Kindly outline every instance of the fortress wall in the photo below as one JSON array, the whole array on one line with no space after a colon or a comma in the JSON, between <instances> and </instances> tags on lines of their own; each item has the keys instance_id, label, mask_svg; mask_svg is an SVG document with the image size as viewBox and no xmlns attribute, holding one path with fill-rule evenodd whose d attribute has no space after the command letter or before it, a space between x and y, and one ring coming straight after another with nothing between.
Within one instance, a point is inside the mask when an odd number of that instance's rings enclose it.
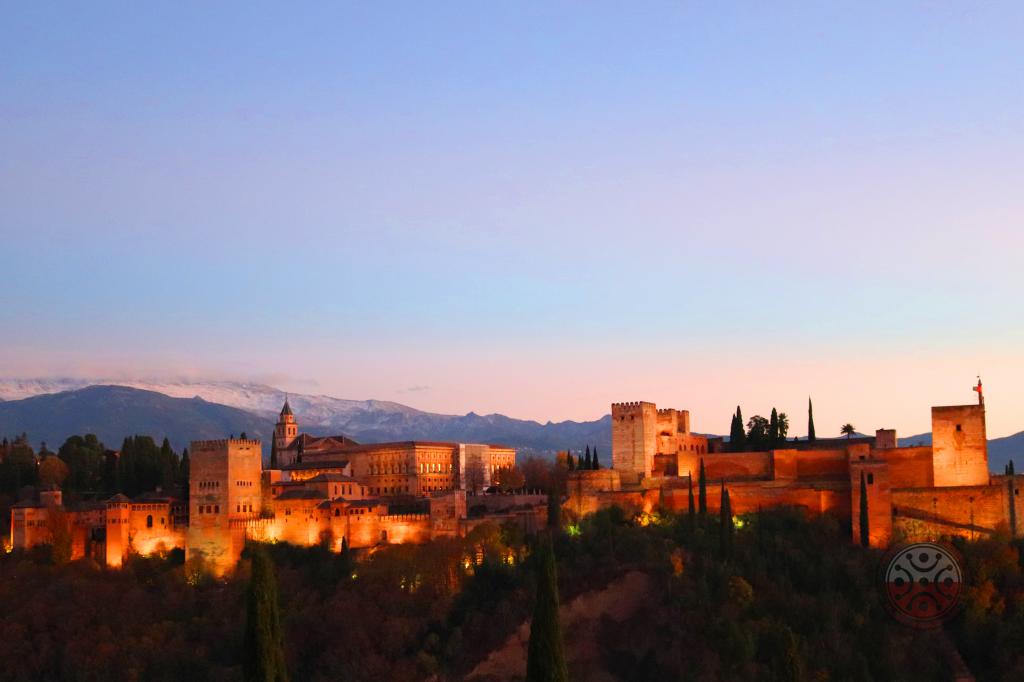
<instances>
[{"instance_id":1,"label":"fortress wall","mask_svg":"<svg viewBox=\"0 0 1024 682\"><path fill-rule=\"evenodd\" d=\"M941 488L895 489L891 494L895 517L901 519L900 528L905 531L921 524L925 525L934 522L941 535L957 535L968 536L979 533L1000 531L1009 532L1008 488L1004 481L994 485Z\"/></svg>"},{"instance_id":2,"label":"fortress wall","mask_svg":"<svg viewBox=\"0 0 1024 682\"><path fill-rule=\"evenodd\" d=\"M707 480L709 484L724 478L728 481L738 479L767 479L770 474L770 467L771 457L769 452L739 452L737 453L717 453L703 456ZM699 474L701 456L694 454L691 458L687 458L686 463L681 465L680 473L685 476L687 471L692 471L695 482Z\"/></svg>"},{"instance_id":3,"label":"fortress wall","mask_svg":"<svg viewBox=\"0 0 1024 682\"><path fill-rule=\"evenodd\" d=\"M406 543L419 543L428 541L431 537L430 514L404 514L402 515L386 515L380 517L380 523L381 541L395 544Z\"/></svg>"},{"instance_id":4,"label":"fortress wall","mask_svg":"<svg viewBox=\"0 0 1024 682\"><path fill-rule=\"evenodd\" d=\"M796 453L797 478L802 480L815 479L838 479L847 480L849 473L849 459L846 449L840 450L801 450Z\"/></svg>"},{"instance_id":5,"label":"fortress wall","mask_svg":"<svg viewBox=\"0 0 1024 682\"><path fill-rule=\"evenodd\" d=\"M911 447L886 449L882 452L875 453L887 462L889 467L891 485L895 488L926 487L933 487L932 449L929 445L921 447Z\"/></svg>"},{"instance_id":6,"label":"fortress wall","mask_svg":"<svg viewBox=\"0 0 1024 682\"><path fill-rule=\"evenodd\" d=\"M844 516L849 513L849 491L796 485L782 486L752 483L727 483L730 497L730 505L734 514L752 513L762 509L784 506L804 508L807 512L817 514L828 512L833 512ZM709 510L719 511L720 505L720 490L717 486L708 491L708 502Z\"/></svg>"}]
</instances>

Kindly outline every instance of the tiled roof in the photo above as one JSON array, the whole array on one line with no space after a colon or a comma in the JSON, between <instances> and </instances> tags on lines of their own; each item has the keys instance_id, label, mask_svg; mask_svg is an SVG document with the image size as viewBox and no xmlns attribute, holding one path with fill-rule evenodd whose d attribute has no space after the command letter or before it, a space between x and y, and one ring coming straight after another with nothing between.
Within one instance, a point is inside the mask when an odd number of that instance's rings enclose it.
<instances>
[{"instance_id":1,"label":"tiled roof","mask_svg":"<svg viewBox=\"0 0 1024 682\"><path fill-rule=\"evenodd\" d=\"M325 495L321 491L303 488L305 489L291 490L284 492L275 499L279 500L291 500L314 499L324 499Z\"/></svg>"},{"instance_id":2,"label":"tiled roof","mask_svg":"<svg viewBox=\"0 0 1024 682\"><path fill-rule=\"evenodd\" d=\"M282 466L280 470L287 471L300 471L322 469L337 469L347 467L350 463L346 460L333 460L329 461L309 462L297 462Z\"/></svg>"},{"instance_id":3,"label":"tiled roof","mask_svg":"<svg viewBox=\"0 0 1024 682\"><path fill-rule=\"evenodd\" d=\"M345 482L356 481L355 478L338 473L322 473L308 480L307 482Z\"/></svg>"}]
</instances>

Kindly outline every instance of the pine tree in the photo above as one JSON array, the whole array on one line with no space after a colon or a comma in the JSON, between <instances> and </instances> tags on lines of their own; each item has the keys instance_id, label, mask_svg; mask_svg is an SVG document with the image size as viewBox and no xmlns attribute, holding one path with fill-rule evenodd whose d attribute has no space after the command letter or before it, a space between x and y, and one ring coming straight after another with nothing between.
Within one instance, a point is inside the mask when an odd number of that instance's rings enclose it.
<instances>
[{"instance_id":1,"label":"pine tree","mask_svg":"<svg viewBox=\"0 0 1024 682\"><path fill-rule=\"evenodd\" d=\"M287 682L288 678L284 659L283 634L280 622L276 580L272 561L264 549L257 547L252 551L252 571L247 593L247 605L245 629L243 643L243 670L245 682Z\"/></svg>"},{"instance_id":2,"label":"pine tree","mask_svg":"<svg viewBox=\"0 0 1024 682\"><path fill-rule=\"evenodd\" d=\"M869 526L868 505L866 481L864 472L862 470L860 478L860 503L859 510L860 532L860 544L864 547L869 547Z\"/></svg>"},{"instance_id":3,"label":"pine tree","mask_svg":"<svg viewBox=\"0 0 1024 682\"><path fill-rule=\"evenodd\" d=\"M597 470L601 468L598 458L598 451L595 445L593 452L592 459L592 469Z\"/></svg>"},{"instance_id":4,"label":"pine tree","mask_svg":"<svg viewBox=\"0 0 1024 682\"><path fill-rule=\"evenodd\" d=\"M700 461L699 477L698 482L698 505L699 513L704 517L707 513L707 502L706 475L703 457Z\"/></svg>"},{"instance_id":5,"label":"pine tree","mask_svg":"<svg viewBox=\"0 0 1024 682\"><path fill-rule=\"evenodd\" d=\"M778 414L776 409L774 406L771 412L769 424L769 446L773 448L776 446L779 440L779 429Z\"/></svg>"},{"instance_id":6,"label":"pine tree","mask_svg":"<svg viewBox=\"0 0 1024 682\"><path fill-rule=\"evenodd\" d=\"M527 682L568 682L568 674L558 610L559 606L556 565L550 539L544 538L538 550L538 562L537 591L529 641L526 677Z\"/></svg>"},{"instance_id":7,"label":"pine tree","mask_svg":"<svg viewBox=\"0 0 1024 682\"><path fill-rule=\"evenodd\" d=\"M816 439L813 416L813 408L812 403L809 396L808 403L808 441L814 442Z\"/></svg>"}]
</instances>

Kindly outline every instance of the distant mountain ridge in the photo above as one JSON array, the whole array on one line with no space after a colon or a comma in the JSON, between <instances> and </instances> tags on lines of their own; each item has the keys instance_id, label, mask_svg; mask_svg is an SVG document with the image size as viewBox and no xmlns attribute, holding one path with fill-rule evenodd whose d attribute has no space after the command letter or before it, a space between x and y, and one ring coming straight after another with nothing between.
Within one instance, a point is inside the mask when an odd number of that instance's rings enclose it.
<instances>
[{"instance_id":1,"label":"distant mountain ridge","mask_svg":"<svg viewBox=\"0 0 1024 682\"><path fill-rule=\"evenodd\" d=\"M430 413L389 401L345 399L288 393L288 397L302 430L317 435L343 434L365 443L416 439L498 443L510 445L523 451L550 455L560 449L595 445L610 458L610 415L588 422L565 421L545 424L498 415L479 415L473 412L461 416ZM201 398L207 405L218 404L244 412L258 421L258 428L240 418L231 422L232 426L244 424L248 426L226 429L219 437L246 430L249 435L259 434L266 442L287 394L275 388L255 383L170 381L121 381L115 386L81 386L89 381L76 379L0 380L0 415L0 434L28 431L33 444L45 439L53 447L69 435L82 432L81 428L61 432L54 441L55 430L46 427L50 423L59 423L66 429L77 424L66 409L55 422L35 413L75 403L36 403L28 410L11 408L32 396L78 394L83 390L119 388L158 394L174 400ZM160 437L167 435L177 447L191 439L212 436L188 433L184 430L190 423L201 424L204 416L198 413L186 415L180 411L182 403L160 407L169 420L165 423L149 422L150 427L162 429ZM104 405L102 392L86 394L100 402L99 409ZM18 419L4 419L3 414L19 414ZM97 420L93 418L87 422L94 427ZM119 417L114 413L111 417L118 424ZM134 429L128 434L147 432Z\"/></svg>"},{"instance_id":2,"label":"distant mountain ridge","mask_svg":"<svg viewBox=\"0 0 1024 682\"><path fill-rule=\"evenodd\" d=\"M598 446L604 462L610 465L611 415L593 421L546 423L511 418L500 414L481 415L471 412L463 416L431 413L390 401L341 399L328 396L288 393L259 383L224 381L157 380L95 380L59 378L55 379L0 379L0 436L13 436L26 430L35 445L44 440L54 450L68 435L95 432L109 447L118 447L125 436L142 433L162 438L167 435L178 450L192 439L224 437L244 431L268 444L279 409L287 395L303 430L316 435L344 434L365 443L416 439L503 443L525 452L548 455L568 447ZM1020 469L1024 468L1024 432L989 441L990 470L1000 474L1011 457ZM898 439L901 446L931 444L930 432Z\"/></svg>"}]
</instances>

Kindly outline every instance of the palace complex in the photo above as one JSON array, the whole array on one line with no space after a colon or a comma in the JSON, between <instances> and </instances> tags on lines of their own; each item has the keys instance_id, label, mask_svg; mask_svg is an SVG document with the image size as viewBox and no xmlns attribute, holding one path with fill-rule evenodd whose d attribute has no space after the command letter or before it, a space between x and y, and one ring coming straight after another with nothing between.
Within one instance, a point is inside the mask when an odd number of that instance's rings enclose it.
<instances>
[{"instance_id":1,"label":"palace complex","mask_svg":"<svg viewBox=\"0 0 1024 682\"><path fill-rule=\"evenodd\" d=\"M899 448L895 430L881 429L872 437L785 441L783 447L763 451L743 452L727 451L728 442L691 433L688 411L658 408L648 401L612 404L613 469L570 473L567 507L580 516L610 505L648 511L658 506L677 511L688 510L691 476L695 487L702 464L709 491L708 509L718 512L720 485L728 488L732 512L741 514L781 505L801 507L813 513L831 512L852 521L853 539L860 538L861 490L865 490L870 545L884 547L894 540L959 535L974 537L1004 531L1018 536L1017 519L1024 519L1014 476L994 476L989 473L984 400L978 381L978 404L931 407L932 445Z\"/></svg>"},{"instance_id":2,"label":"palace complex","mask_svg":"<svg viewBox=\"0 0 1024 682\"><path fill-rule=\"evenodd\" d=\"M516 451L504 446L418 441L361 445L344 436L316 437L301 433L287 400L275 428L270 468L264 466L260 440L239 439L192 442L187 502L154 492L131 499L119 494L106 501L64 506L61 491L41 491L38 501L17 503L12 509L11 542L16 549L51 542L58 529L70 529L73 557L88 555L116 567L130 554L184 548L187 557L201 557L220 573L233 568L247 539L367 550L387 543L422 542L435 537L461 535L486 520L518 524L529 532L545 524L547 497L539 495L475 495L493 482L496 472L515 465ZM989 474L984 404L979 381L978 404L931 408L932 444L900 448L894 429L879 429L873 437L783 441L783 447L760 451L734 451L725 440L692 432L688 410L660 409L648 401L612 404L612 468L568 471L563 508L578 517L613 504L632 511L649 511L657 507L684 512L701 468L706 474L709 510L718 511L720 485L727 488L736 515L777 506L796 506L813 513L833 513L851 521L853 539L860 538L861 517L866 513L870 544L881 548L898 539L1007 532L1018 536L1017 518L1024 518L1014 477Z\"/></svg>"},{"instance_id":3,"label":"palace complex","mask_svg":"<svg viewBox=\"0 0 1024 682\"><path fill-rule=\"evenodd\" d=\"M489 487L497 471L515 466L515 450L505 446L415 441L361 445L344 436L315 437L300 433L292 409L286 401L275 429L271 468L263 468L261 441L245 439L194 441L190 447L188 502L153 493L131 499L119 494L108 500L64 507L60 491L41 491L38 502L21 502L12 507L11 542L16 549L50 542L57 522L70 527L73 557L91 555L111 566L120 566L130 551L143 554L183 547L187 557L203 557L217 573L232 569L247 539L288 542L301 545L325 544L335 550L370 548L386 543L421 542L440 536L462 534L483 521L515 522L529 531L545 521L546 497L539 495L478 496L467 509L467 497Z\"/></svg>"}]
</instances>

